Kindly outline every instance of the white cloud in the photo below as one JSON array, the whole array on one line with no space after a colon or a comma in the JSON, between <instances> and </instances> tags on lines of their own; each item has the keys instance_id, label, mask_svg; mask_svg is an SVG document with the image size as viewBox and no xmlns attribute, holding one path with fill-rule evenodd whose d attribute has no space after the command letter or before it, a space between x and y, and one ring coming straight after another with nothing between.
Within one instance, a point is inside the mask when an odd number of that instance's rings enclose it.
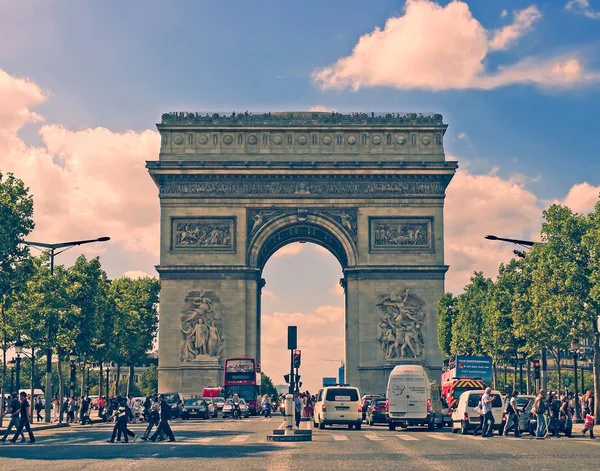
<instances>
[{"instance_id":1,"label":"white cloud","mask_svg":"<svg viewBox=\"0 0 600 471\"><path fill-rule=\"evenodd\" d=\"M27 145L17 133L25 124L43 120L31 109L47 100L48 96L38 85L26 79L15 78L0 69L0 169L4 172L12 172L29 186L34 199L34 216L36 227L30 238L45 241L58 241L105 236L111 236L111 243L120 243L130 250L144 252L157 256L159 247L159 207L156 187L145 169L145 161L157 159L160 139L157 132L152 131L116 133L104 128L85 129L73 131L56 124L43 125L39 131L43 144L39 147ZM106 250L105 244L91 244L85 251L89 253L100 253Z\"/></svg>"},{"instance_id":2,"label":"white cloud","mask_svg":"<svg viewBox=\"0 0 600 471\"><path fill-rule=\"evenodd\" d=\"M582 14L588 18L593 19L600 19L600 10L596 10L592 9L590 5L589 0L569 0L567 4L565 5L565 9L580 14Z\"/></svg>"},{"instance_id":3,"label":"white cloud","mask_svg":"<svg viewBox=\"0 0 600 471\"><path fill-rule=\"evenodd\" d=\"M575 212L581 213L585 214L593 210L600 197L600 186L594 186L586 182L575 185L571 188L565 198L560 201L555 201L561 204L565 205Z\"/></svg>"},{"instance_id":4,"label":"white cloud","mask_svg":"<svg viewBox=\"0 0 600 471\"><path fill-rule=\"evenodd\" d=\"M500 16L503 18L507 16L508 15L508 11L505 9L503 10L502 11Z\"/></svg>"},{"instance_id":5,"label":"white cloud","mask_svg":"<svg viewBox=\"0 0 600 471\"><path fill-rule=\"evenodd\" d=\"M126 271L122 276L134 279L150 277L151 278L156 278L156 275L152 275L140 270L133 270L129 271Z\"/></svg>"},{"instance_id":6,"label":"white cloud","mask_svg":"<svg viewBox=\"0 0 600 471\"><path fill-rule=\"evenodd\" d=\"M269 290L263 289L261 295L262 293L262 298L265 300L271 300L275 301L279 299L279 295L278 297L276 294Z\"/></svg>"},{"instance_id":7,"label":"white cloud","mask_svg":"<svg viewBox=\"0 0 600 471\"><path fill-rule=\"evenodd\" d=\"M323 105L314 105L316 106L311 106L309 109L309 111L318 112L333 112L337 110L335 108L331 108Z\"/></svg>"},{"instance_id":8,"label":"white cloud","mask_svg":"<svg viewBox=\"0 0 600 471\"><path fill-rule=\"evenodd\" d=\"M272 256L274 258L287 257L294 256L303 251L304 245L298 242L286 245L275 252Z\"/></svg>"},{"instance_id":9,"label":"white cloud","mask_svg":"<svg viewBox=\"0 0 600 471\"><path fill-rule=\"evenodd\" d=\"M329 291L329 294L336 296L343 297L345 293L344 294L344 289L339 282L335 284L334 284Z\"/></svg>"},{"instance_id":10,"label":"white cloud","mask_svg":"<svg viewBox=\"0 0 600 471\"><path fill-rule=\"evenodd\" d=\"M289 358L289 354L285 340L280 333L285 332L288 325L298 325L298 347L302 352L302 363L301 372L303 385L302 390L307 389L313 393L320 387L324 376L336 376L339 365L323 360L328 359L344 358L344 326L345 318L343 306L327 305L318 307L313 313L304 313L298 312L292 313L276 312L271 315L263 315L261 320L262 330L261 369L271 377L276 385L283 383L283 375L289 372L289 361L281 360Z\"/></svg>"},{"instance_id":11,"label":"white cloud","mask_svg":"<svg viewBox=\"0 0 600 471\"><path fill-rule=\"evenodd\" d=\"M376 27L374 31L360 37L351 54L340 59L334 65L313 71L313 80L323 88L351 88L357 90L362 87L389 86L401 89L426 89L437 90L474 88L489 89L511 84L532 84L540 86L566 87L600 80L599 73L585 71L581 58L576 54L545 58L525 58L515 63L503 66L494 71L486 71L484 64L490 52L508 47L529 30L533 24L541 16L535 5L515 13L515 22L491 34L472 15L467 4L461 1L453 1L443 7L429 0L407 0L404 15L388 19L383 29Z\"/></svg>"},{"instance_id":12,"label":"white cloud","mask_svg":"<svg viewBox=\"0 0 600 471\"><path fill-rule=\"evenodd\" d=\"M468 140L468 136L465 132L461 132L460 134L459 132L458 139L461 140Z\"/></svg>"},{"instance_id":13,"label":"white cloud","mask_svg":"<svg viewBox=\"0 0 600 471\"><path fill-rule=\"evenodd\" d=\"M527 8L513 13L514 17L514 22L496 31L490 42L490 50L503 50L507 49L517 41L522 36L528 32L532 27L534 22L538 21L542 17L541 13L535 5L532 5Z\"/></svg>"}]
</instances>

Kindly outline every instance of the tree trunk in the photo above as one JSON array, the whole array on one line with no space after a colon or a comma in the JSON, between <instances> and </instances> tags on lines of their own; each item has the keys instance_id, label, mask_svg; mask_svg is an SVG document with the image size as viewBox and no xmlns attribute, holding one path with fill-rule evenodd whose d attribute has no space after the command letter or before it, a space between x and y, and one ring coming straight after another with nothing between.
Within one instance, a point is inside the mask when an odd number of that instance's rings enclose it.
<instances>
[{"instance_id":1,"label":"tree trunk","mask_svg":"<svg viewBox=\"0 0 600 471\"><path fill-rule=\"evenodd\" d=\"M599 412L600 414L600 334L596 334L594 337L595 340L594 345L594 362L593 369L594 391L594 401L596 412L595 418L600 417Z\"/></svg>"},{"instance_id":2,"label":"tree trunk","mask_svg":"<svg viewBox=\"0 0 600 471\"><path fill-rule=\"evenodd\" d=\"M0 385L0 428L3 427L3 420L5 401L5 394L4 387L6 376L6 344L7 346L6 337L6 331L4 321L4 308L5 296L3 293L2 300L0 305L1 315L1 319L3 331L3 356L2 379Z\"/></svg>"},{"instance_id":3,"label":"tree trunk","mask_svg":"<svg viewBox=\"0 0 600 471\"><path fill-rule=\"evenodd\" d=\"M496 362L493 362L493 389L496 390L497 390L497 366Z\"/></svg>"},{"instance_id":4,"label":"tree trunk","mask_svg":"<svg viewBox=\"0 0 600 471\"><path fill-rule=\"evenodd\" d=\"M128 395L133 393L134 373L134 365L132 362L129 366L129 373L128 382L127 393Z\"/></svg>"},{"instance_id":5,"label":"tree trunk","mask_svg":"<svg viewBox=\"0 0 600 471\"><path fill-rule=\"evenodd\" d=\"M557 388L559 392L561 388L562 374L561 368L560 353L560 349L557 350L556 361L557 368L558 382L558 386Z\"/></svg>"},{"instance_id":6,"label":"tree trunk","mask_svg":"<svg viewBox=\"0 0 600 471\"><path fill-rule=\"evenodd\" d=\"M118 396L119 394L119 390L120 370L121 366L120 363L117 363L117 367L115 381L115 394L113 395Z\"/></svg>"},{"instance_id":7,"label":"tree trunk","mask_svg":"<svg viewBox=\"0 0 600 471\"><path fill-rule=\"evenodd\" d=\"M63 411L64 389L64 383L62 371L62 363L60 355L60 351L58 355L57 365L58 369L59 385L59 398L58 402L59 406L59 422L63 422Z\"/></svg>"},{"instance_id":8,"label":"tree trunk","mask_svg":"<svg viewBox=\"0 0 600 471\"><path fill-rule=\"evenodd\" d=\"M507 367L505 363L504 365L504 389L506 389L507 385Z\"/></svg>"},{"instance_id":9,"label":"tree trunk","mask_svg":"<svg viewBox=\"0 0 600 471\"><path fill-rule=\"evenodd\" d=\"M531 363L529 359L527 361L527 378L526 382L527 394L530 395L531 393Z\"/></svg>"}]
</instances>

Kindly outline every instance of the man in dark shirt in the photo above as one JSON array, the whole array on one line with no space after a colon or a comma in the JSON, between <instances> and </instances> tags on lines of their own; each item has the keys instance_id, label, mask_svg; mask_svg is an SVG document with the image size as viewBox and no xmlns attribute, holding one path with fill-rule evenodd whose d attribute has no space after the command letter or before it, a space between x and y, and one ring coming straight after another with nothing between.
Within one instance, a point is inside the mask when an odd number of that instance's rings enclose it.
<instances>
[{"instance_id":1,"label":"man in dark shirt","mask_svg":"<svg viewBox=\"0 0 600 471\"><path fill-rule=\"evenodd\" d=\"M163 395L159 395L160 407L160 420L158 428L150 438L150 440L154 442L159 434L163 431L169 438L169 442L174 442L175 438L171 429L169 425L168 421L170 417L171 409L169 405L166 401Z\"/></svg>"},{"instance_id":2,"label":"man in dark shirt","mask_svg":"<svg viewBox=\"0 0 600 471\"><path fill-rule=\"evenodd\" d=\"M30 443L34 443L35 439L29 423L29 408L30 406L27 400L27 395L24 391L20 393L20 416L19 425L15 434L11 442L15 443L19 435L23 435L23 428L25 428L29 435L29 439Z\"/></svg>"},{"instance_id":3,"label":"man in dark shirt","mask_svg":"<svg viewBox=\"0 0 600 471\"><path fill-rule=\"evenodd\" d=\"M87 397L83 397L83 395L81 399L80 418L80 423L81 425L85 425L89 419L89 413L90 399Z\"/></svg>"},{"instance_id":4,"label":"man in dark shirt","mask_svg":"<svg viewBox=\"0 0 600 471\"><path fill-rule=\"evenodd\" d=\"M7 413L10 414L10 422L1 441L5 442L8 436L13 428L17 429L19 425L19 418L20 404L16 394L13 394L9 407L10 407L10 412ZM25 441L25 437L21 432L22 441Z\"/></svg>"}]
</instances>

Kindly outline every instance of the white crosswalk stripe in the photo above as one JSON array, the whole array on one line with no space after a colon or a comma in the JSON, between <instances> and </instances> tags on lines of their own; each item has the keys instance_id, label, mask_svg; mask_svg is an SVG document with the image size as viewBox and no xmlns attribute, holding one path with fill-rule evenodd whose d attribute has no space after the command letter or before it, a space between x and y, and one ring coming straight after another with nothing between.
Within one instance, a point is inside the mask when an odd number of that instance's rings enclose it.
<instances>
[{"instance_id":1,"label":"white crosswalk stripe","mask_svg":"<svg viewBox=\"0 0 600 471\"><path fill-rule=\"evenodd\" d=\"M445 435L439 434L426 434L425 436L439 440L444 441L454 441L457 439Z\"/></svg>"},{"instance_id":2,"label":"white crosswalk stripe","mask_svg":"<svg viewBox=\"0 0 600 471\"><path fill-rule=\"evenodd\" d=\"M380 437L373 433L367 433L369 434L364 434L365 438L366 438L373 441L380 441L385 439L381 437Z\"/></svg>"},{"instance_id":3,"label":"white crosswalk stripe","mask_svg":"<svg viewBox=\"0 0 600 471\"><path fill-rule=\"evenodd\" d=\"M405 441L421 441L417 438L409 435L396 435L397 437L398 438Z\"/></svg>"},{"instance_id":4,"label":"white crosswalk stripe","mask_svg":"<svg viewBox=\"0 0 600 471\"><path fill-rule=\"evenodd\" d=\"M199 440L197 440L201 443L208 443L215 439L217 437L204 437Z\"/></svg>"},{"instance_id":5,"label":"white crosswalk stripe","mask_svg":"<svg viewBox=\"0 0 600 471\"><path fill-rule=\"evenodd\" d=\"M463 436L463 437L468 439L481 441L485 441L486 439L480 436L466 435Z\"/></svg>"},{"instance_id":6,"label":"white crosswalk stripe","mask_svg":"<svg viewBox=\"0 0 600 471\"><path fill-rule=\"evenodd\" d=\"M348 439L348 437L344 435L333 435L333 439L336 441L347 441Z\"/></svg>"},{"instance_id":7,"label":"white crosswalk stripe","mask_svg":"<svg viewBox=\"0 0 600 471\"><path fill-rule=\"evenodd\" d=\"M235 437L230 441L233 442L238 443L246 441L250 436L251 435L240 435Z\"/></svg>"}]
</instances>

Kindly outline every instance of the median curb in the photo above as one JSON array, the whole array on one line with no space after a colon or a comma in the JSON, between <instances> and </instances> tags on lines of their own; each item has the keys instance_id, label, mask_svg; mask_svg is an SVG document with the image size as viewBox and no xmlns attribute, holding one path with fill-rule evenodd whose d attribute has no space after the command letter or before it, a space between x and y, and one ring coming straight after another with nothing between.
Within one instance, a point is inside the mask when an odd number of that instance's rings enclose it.
<instances>
[{"instance_id":1,"label":"median curb","mask_svg":"<svg viewBox=\"0 0 600 471\"><path fill-rule=\"evenodd\" d=\"M33 432L45 430L49 430L53 429L69 427L69 424L65 423L60 423L47 425L33 426L35 425L30 423Z\"/></svg>"}]
</instances>

